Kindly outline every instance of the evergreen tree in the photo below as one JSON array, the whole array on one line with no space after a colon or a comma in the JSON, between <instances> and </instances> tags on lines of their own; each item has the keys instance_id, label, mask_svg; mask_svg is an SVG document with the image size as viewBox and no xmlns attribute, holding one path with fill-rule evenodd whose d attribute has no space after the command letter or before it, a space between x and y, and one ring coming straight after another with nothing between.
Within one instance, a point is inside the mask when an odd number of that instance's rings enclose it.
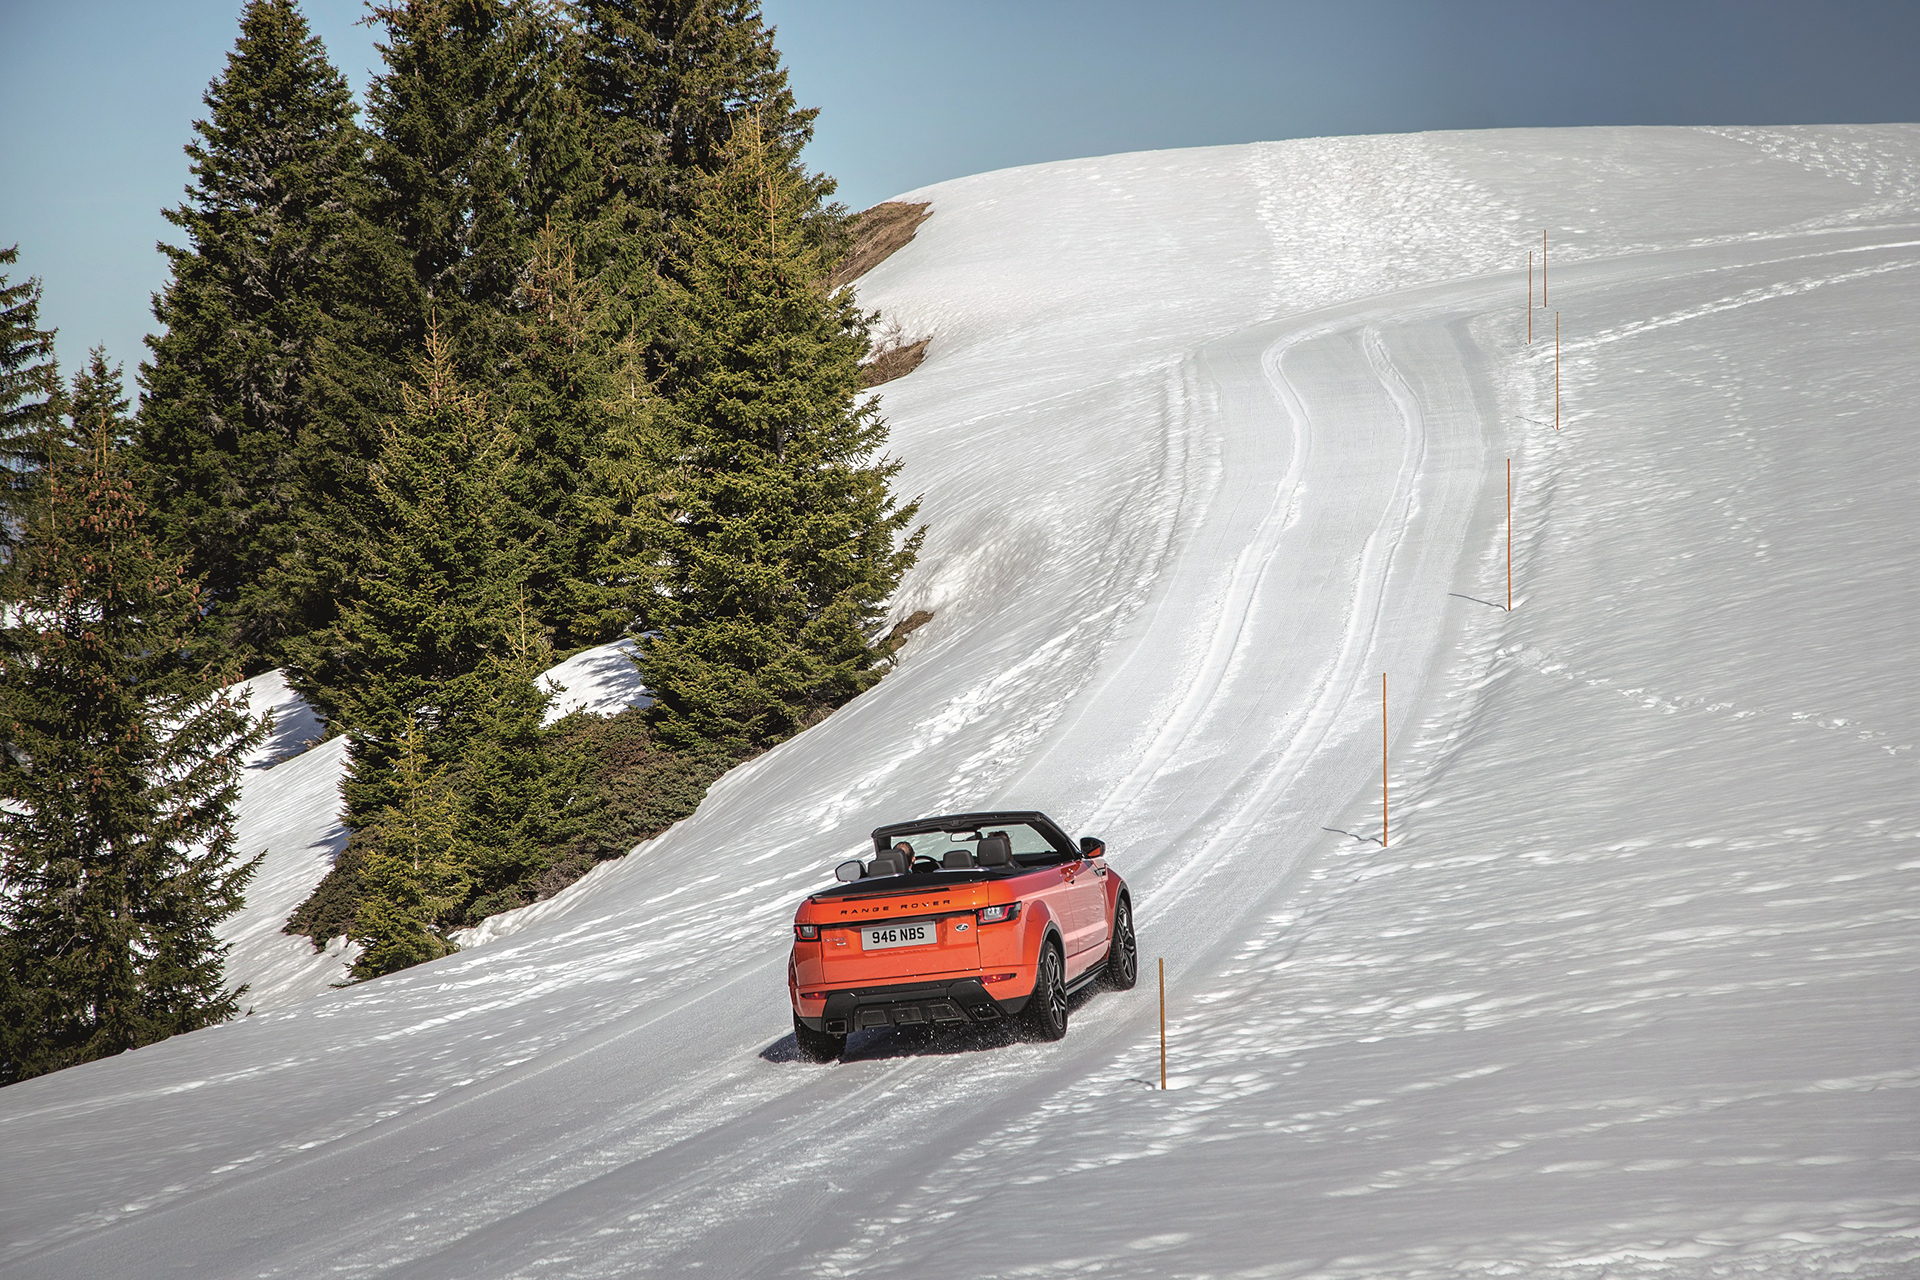
<instances>
[{"instance_id":1,"label":"evergreen tree","mask_svg":"<svg viewBox=\"0 0 1920 1280\"><path fill-rule=\"evenodd\" d=\"M371 482L372 496L356 571L340 588L340 616L328 632L297 645L290 673L295 686L347 735L350 773L342 788L353 843L335 874L352 880L349 909L330 901L327 917L353 920L353 937L379 935L393 944L370 964L382 971L430 957L432 930L523 902L573 820L571 770L550 745L541 724L551 695L536 684L552 653L525 600L523 552L508 533L515 513L507 491L515 462L512 437L482 396L467 389L454 371L450 344L433 328L415 385L403 387L404 417L389 431ZM448 870L412 898L395 863L374 865L389 840L390 811L414 812L423 778L446 794ZM315 897L335 897L348 885L323 883Z\"/></svg>"},{"instance_id":2,"label":"evergreen tree","mask_svg":"<svg viewBox=\"0 0 1920 1280\"><path fill-rule=\"evenodd\" d=\"M116 451L132 444L134 432L121 366L109 362L103 348L97 347L89 351L87 367L74 376L70 389L62 399L62 408L69 422L57 439L51 458L69 457L75 449L100 445L102 439Z\"/></svg>"},{"instance_id":3,"label":"evergreen tree","mask_svg":"<svg viewBox=\"0 0 1920 1280\"><path fill-rule=\"evenodd\" d=\"M817 111L797 109L758 0L577 0L573 7L582 35L579 94L604 182L587 267L603 283L626 329L654 341L662 303L655 277L673 269L674 228L692 212L702 179L716 170L737 123L751 116L759 121L763 142L785 162L795 161L810 136ZM807 210L809 234L818 239L833 234L838 221L822 203L834 188L830 178L802 177L814 197Z\"/></svg>"},{"instance_id":4,"label":"evergreen tree","mask_svg":"<svg viewBox=\"0 0 1920 1280\"><path fill-rule=\"evenodd\" d=\"M672 444L671 427L651 384L644 377L637 344L627 341L605 397L597 401L603 429L586 461L584 481L573 506L580 536L574 564L575 574L559 602L557 629L583 643L612 639L644 619L656 601L664 565L662 551L665 530L660 514L670 471Z\"/></svg>"},{"instance_id":5,"label":"evergreen tree","mask_svg":"<svg viewBox=\"0 0 1920 1280\"><path fill-rule=\"evenodd\" d=\"M188 238L185 247L164 246L173 276L153 306L164 331L148 340L153 358L142 369L141 454L155 478L154 512L169 542L187 549L191 571L204 578L213 614L229 645L255 669L277 662L285 640L326 623L333 566L316 562L317 530L337 528L347 511L335 500L371 454L377 411L392 393L378 314L368 305L395 264L382 236L361 217L363 136L355 124L351 94L292 0L248 0L233 53L204 96L209 115L196 123L188 201L166 215Z\"/></svg>"},{"instance_id":6,"label":"evergreen tree","mask_svg":"<svg viewBox=\"0 0 1920 1280\"><path fill-rule=\"evenodd\" d=\"M550 15L539 7L512 8L502 0L400 0L371 6L388 39L379 46L388 68L370 86L368 116L376 137L372 146L373 216L396 237L410 266L401 295L383 300L402 343L415 350L430 323L438 325L462 355L464 373L492 377L505 337L502 328L535 232L545 214L542 185L527 151L534 142L554 142L560 171L578 176L585 163L579 146L569 147L539 77L559 67ZM549 126L538 139L530 135L535 118ZM562 188L567 180L547 173Z\"/></svg>"},{"instance_id":7,"label":"evergreen tree","mask_svg":"<svg viewBox=\"0 0 1920 1280\"><path fill-rule=\"evenodd\" d=\"M522 179L520 200L529 229L556 224L573 230L594 217L602 194L602 178L594 152L590 113L583 96L584 43L562 0L534 0L517 12L517 62L520 86L515 148Z\"/></svg>"},{"instance_id":8,"label":"evergreen tree","mask_svg":"<svg viewBox=\"0 0 1920 1280\"><path fill-rule=\"evenodd\" d=\"M244 989L226 990L217 924L235 911L258 859L236 865L232 826L240 754L260 738L239 697L221 687L231 677L194 645L203 597L177 557L162 553L144 531L146 512L120 444L130 432L119 374L97 349L73 388L74 432L87 436L86 448L59 447L35 480L0 639L0 989L7 1016L0 1046L0 1083L133 1048L230 1017Z\"/></svg>"},{"instance_id":9,"label":"evergreen tree","mask_svg":"<svg viewBox=\"0 0 1920 1280\"><path fill-rule=\"evenodd\" d=\"M464 845L463 817L458 797L445 781L446 769L432 767L413 727L408 727L393 773L389 805L381 810L368 831L369 839L361 871L364 894L354 918L352 939L364 948L351 970L353 978L365 980L447 955L457 949L440 923L463 904L470 887L463 865L470 860Z\"/></svg>"},{"instance_id":10,"label":"evergreen tree","mask_svg":"<svg viewBox=\"0 0 1920 1280\"><path fill-rule=\"evenodd\" d=\"M703 182L686 230L669 405L678 453L656 535L664 549L661 591L651 617L663 633L645 644L642 669L657 697L655 720L671 742L772 743L877 681L883 653L870 638L887 598L917 554L920 534L905 536L918 505L896 506L887 486L900 464L877 457L887 431L872 402L859 402L860 360L867 350L865 321L846 292L824 295L825 261L807 233L806 218L817 205L815 187L749 117L723 149L721 170Z\"/></svg>"},{"instance_id":11,"label":"evergreen tree","mask_svg":"<svg viewBox=\"0 0 1920 1280\"><path fill-rule=\"evenodd\" d=\"M507 534L512 514L506 491L513 441L482 395L469 391L454 371L450 344L434 328L417 371L418 383L403 386L404 414L388 430L371 478L364 539L351 549L356 568L338 588L339 615L329 629L295 644L288 672L297 690L348 736L351 777L343 786L349 828L363 828L394 802L395 768L407 734L417 728L431 770L455 766L470 745L494 697L482 666L508 653L523 575L518 553Z\"/></svg>"},{"instance_id":12,"label":"evergreen tree","mask_svg":"<svg viewBox=\"0 0 1920 1280\"><path fill-rule=\"evenodd\" d=\"M597 284L578 275L573 242L550 223L540 234L522 286L517 336L509 363L509 390L519 457L511 477L518 538L527 548L527 587L533 608L560 648L569 650L616 638L639 616L644 586L631 567L644 551L630 539L632 502L653 487L660 465L654 430L655 399L636 343L619 336Z\"/></svg>"},{"instance_id":13,"label":"evergreen tree","mask_svg":"<svg viewBox=\"0 0 1920 1280\"><path fill-rule=\"evenodd\" d=\"M59 377L53 352L54 332L39 329L40 280L31 277L11 285L5 272L0 272L0 555L6 554L14 544L22 514L21 502L35 472L45 463L49 437L58 430ZM0 268L17 263L18 245L0 249Z\"/></svg>"},{"instance_id":14,"label":"evergreen tree","mask_svg":"<svg viewBox=\"0 0 1920 1280\"><path fill-rule=\"evenodd\" d=\"M455 784L465 803L473 898L465 910L465 923L476 923L491 914L523 905L532 899L534 885L578 828L578 765L554 744L542 723L552 695L537 684L540 675L552 662L552 652L523 604L507 653L486 659L479 673L490 695L472 743L461 764Z\"/></svg>"},{"instance_id":15,"label":"evergreen tree","mask_svg":"<svg viewBox=\"0 0 1920 1280\"><path fill-rule=\"evenodd\" d=\"M567 649L615 637L634 620L650 550L631 517L635 497L653 491L652 369L662 364L658 281L671 209L690 209L689 182L714 165L736 119L758 110L772 145L790 159L809 136L813 113L797 110L756 3L588 3L569 24L548 4L513 7L496 0L394 0L373 10L385 27L387 70L370 90L375 210L410 255L409 296L386 304L397 333L435 313L460 361L461 374L498 385L521 448L511 482L513 537L526 547L529 600L559 644ZM819 200L832 183L802 176L814 196L805 211L811 235L832 219Z\"/></svg>"}]
</instances>

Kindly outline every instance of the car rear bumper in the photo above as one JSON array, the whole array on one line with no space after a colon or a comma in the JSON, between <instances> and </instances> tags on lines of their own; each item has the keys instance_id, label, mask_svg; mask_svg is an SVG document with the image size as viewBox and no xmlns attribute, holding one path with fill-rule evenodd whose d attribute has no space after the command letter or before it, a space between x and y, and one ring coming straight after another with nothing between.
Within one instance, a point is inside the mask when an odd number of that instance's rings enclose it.
<instances>
[{"instance_id":1,"label":"car rear bumper","mask_svg":"<svg viewBox=\"0 0 1920 1280\"><path fill-rule=\"evenodd\" d=\"M809 1029L837 1036L872 1027L924 1025L958 1025L995 1022L1022 1012L1030 996L995 999L977 977L950 981L921 982L838 991L828 995L819 1017L796 1013Z\"/></svg>"}]
</instances>

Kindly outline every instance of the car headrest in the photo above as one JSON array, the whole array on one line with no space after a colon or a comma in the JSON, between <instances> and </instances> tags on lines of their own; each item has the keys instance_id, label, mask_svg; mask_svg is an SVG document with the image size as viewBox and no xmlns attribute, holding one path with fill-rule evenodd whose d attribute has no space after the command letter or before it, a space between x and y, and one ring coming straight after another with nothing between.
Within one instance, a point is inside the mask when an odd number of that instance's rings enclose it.
<instances>
[{"instance_id":1,"label":"car headrest","mask_svg":"<svg viewBox=\"0 0 1920 1280\"><path fill-rule=\"evenodd\" d=\"M955 848L945 853L941 864L943 869L969 869L975 864L972 855L965 848Z\"/></svg>"},{"instance_id":2,"label":"car headrest","mask_svg":"<svg viewBox=\"0 0 1920 1280\"><path fill-rule=\"evenodd\" d=\"M1008 866L1012 864L1011 843L1005 832L995 832L982 837L975 852L975 859L980 867Z\"/></svg>"},{"instance_id":3,"label":"car headrest","mask_svg":"<svg viewBox=\"0 0 1920 1280\"><path fill-rule=\"evenodd\" d=\"M892 850L888 850L875 855L867 870L868 877L902 874L906 869L903 857Z\"/></svg>"}]
</instances>

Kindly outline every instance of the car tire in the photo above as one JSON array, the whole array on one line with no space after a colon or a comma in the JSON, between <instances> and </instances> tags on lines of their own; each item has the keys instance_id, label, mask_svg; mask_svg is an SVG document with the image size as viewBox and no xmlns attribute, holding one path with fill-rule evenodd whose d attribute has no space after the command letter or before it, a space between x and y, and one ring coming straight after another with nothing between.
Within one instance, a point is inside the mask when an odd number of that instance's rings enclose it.
<instances>
[{"instance_id":1,"label":"car tire","mask_svg":"<svg viewBox=\"0 0 1920 1280\"><path fill-rule=\"evenodd\" d=\"M1104 983L1110 990L1121 991L1131 990L1136 984L1138 972L1138 952L1129 899L1121 897L1116 904L1109 952L1104 975Z\"/></svg>"},{"instance_id":2,"label":"car tire","mask_svg":"<svg viewBox=\"0 0 1920 1280\"><path fill-rule=\"evenodd\" d=\"M801 1056L806 1061L818 1063L830 1062L839 1058L845 1047L847 1037L810 1029L795 1013L794 1020L795 1036Z\"/></svg>"},{"instance_id":3,"label":"car tire","mask_svg":"<svg viewBox=\"0 0 1920 1280\"><path fill-rule=\"evenodd\" d=\"M1035 987L1022 1016L1029 1039L1045 1041L1058 1041L1066 1034L1068 1019L1067 997L1063 957L1058 945L1051 941L1043 945L1037 969Z\"/></svg>"}]
</instances>

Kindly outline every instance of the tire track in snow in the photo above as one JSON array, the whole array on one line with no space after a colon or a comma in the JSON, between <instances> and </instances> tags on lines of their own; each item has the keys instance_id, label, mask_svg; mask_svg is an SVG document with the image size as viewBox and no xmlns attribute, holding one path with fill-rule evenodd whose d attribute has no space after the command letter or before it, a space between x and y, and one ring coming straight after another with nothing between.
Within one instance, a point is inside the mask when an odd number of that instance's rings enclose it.
<instances>
[{"instance_id":1,"label":"tire track in snow","mask_svg":"<svg viewBox=\"0 0 1920 1280\"><path fill-rule=\"evenodd\" d=\"M1283 735L1276 762L1253 761L1243 775L1256 777L1252 794L1234 805L1229 812L1208 811L1189 829L1206 828L1193 850L1168 877L1154 881L1142 904L1148 921L1194 893L1223 853L1239 847L1272 809L1277 795L1296 780L1308 761L1345 725L1363 673L1362 659L1373 651L1387 597L1386 582L1404 535L1425 450L1425 424L1409 390L1387 359L1378 329L1365 321L1358 335L1373 375L1398 412L1407 440L1380 516L1362 544L1351 593L1341 609L1346 622L1336 654L1310 683L1304 712L1293 716L1295 727ZM1279 552L1276 529L1267 545L1249 544L1247 554L1258 559L1246 593L1222 619L1221 634L1231 636L1231 649L1219 658L1220 672L1194 686L1197 703L1180 739L1183 745L1220 700L1226 667L1250 661L1243 645L1267 568ZM1271 347L1261 362L1301 441L1311 436L1313 424L1300 387L1285 371L1288 355L1309 340L1346 339L1347 333L1308 333ZM1134 786L1136 799L1175 757L1178 744L1152 763L1154 768ZM1299 476L1290 476L1289 502L1298 501Z\"/></svg>"},{"instance_id":2,"label":"tire track in snow","mask_svg":"<svg viewBox=\"0 0 1920 1280\"><path fill-rule=\"evenodd\" d=\"M1240 775L1260 778L1251 795L1203 811L1181 834L1202 833L1174 870L1152 880L1139 901L1144 926L1213 879L1277 812L1299 808L1303 788L1324 802L1340 785L1319 786L1308 770L1316 755L1343 739L1378 729L1377 686L1362 679L1384 668L1416 677L1391 697L1391 723L1416 730L1432 694L1424 679L1445 627L1457 626L1458 610L1426 585L1406 583L1395 604L1402 627L1419 615L1405 596L1418 589L1430 596L1426 642L1380 646L1395 555L1415 521L1417 481L1425 465L1428 433L1419 402L1389 353L1388 324L1430 326L1508 309L1508 276L1427 287L1343 305L1329 313L1251 330L1213 345L1230 351L1258 333L1272 335L1267 362L1275 394L1294 421L1303 454L1313 450L1312 412L1286 364L1306 347L1354 332L1368 359L1369 374L1395 406L1419 460L1403 454L1402 487L1387 501L1362 553L1338 653L1311 684L1305 711L1276 760L1257 756ZM1560 269L1560 291L1629 288L1655 281L1671 288L1676 279L1782 266L1819 259L1913 248L1909 227L1886 227L1709 246L1580 262ZM1749 290L1630 327L1636 332L1916 265L1911 260L1849 269ZM1209 667L1193 682L1178 730L1181 745L1192 741L1195 727L1233 698L1216 669L1233 661L1210 655ZM1350 768L1345 792L1311 816L1330 818L1379 779L1378 753L1369 749L1364 767ZM1166 749L1129 779L1128 798L1137 801L1163 775L1177 768L1177 749ZM1216 625L1240 643L1249 633L1250 597ZM1471 554L1462 545L1443 568L1448 578ZM1319 823L1292 821L1294 835L1311 840ZM1301 868L1287 865L1272 880L1290 885ZM1522 356L1551 368L1551 347ZM1609 330L1581 339L1580 348L1612 340ZM1502 431L1491 422L1478 428L1483 440ZM1245 570L1257 582L1266 565ZM1303 481L1290 471L1288 481L1297 490ZM1259 882L1239 882L1243 894ZM1694 270L1675 273L1680 262Z\"/></svg>"},{"instance_id":3,"label":"tire track in snow","mask_svg":"<svg viewBox=\"0 0 1920 1280\"><path fill-rule=\"evenodd\" d=\"M1390 611L1408 609L1407 591L1391 592L1396 560L1417 517L1417 482L1397 486L1369 537L1342 631L1340 653L1313 684L1316 703L1275 766L1248 765L1242 772L1264 777L1251 795L1204 815L1189 831L1220 821L1222 829L1190 855L1169 847L1152 852L1144 876L1128 866L1144 919L1192 948L1169 964L1174 979L1190 984L1246 941L1232 923L1270 912L1287 897L1304 864L1269 876L1247 847L1257 828L1280 808L1324 801L1327 807L1287 816L1291 829L1304 834L1378 781L1377 714L1370 699L1375 686L1351 678L1369 673ZM1095 1076L1063 1083L1042 1115L1013 1114L1013 1124L995 1127L993 1138L939 1160L939 1172L881 1218L870 1218L867 1239L833 1253L821 1274L913 1274L932 1260L918 1245L930 1224L950 1220L952 1203L982 1199L966 1187L1005 1185L995 1151L1036 1152L1048 1149L1043 1136L1073 1123L1074 1101L1119 1086L1152 1054L1124 1048L1126 1039L1151 1041L1151 1010L1091 1009L1074 1024L1081 1063L1110 1046L1115 1056ZM1430 442L1419 399L1394 360L1387 326L1397 319L1430 328L1504 308L1508 283L1503 279L1420 290L1417 298L1373 299L1360 304L1347 331L1358 331L1374 380L1403 417L1409 442L1398 475L1418 481ZM1234 581L1244 589L1223 593L1223 613L1213 621L1205 660L1195 666L1177 721L1164 727L1149 750L1157 767L1136 766L1100 811L1117 813L1123 801L1138 803L1172 772L1181 746L1195 741L1200 727L1237 695L1227 674L1236 660L1220 637L1231 636L1233 648L1257 642L1255 591L1244 587L1265 581L1269 565L1235 564ZM1340 334L1321 326L1282 336L1268 349L1274 389L1296 423L1311 423L1314 415L1287 369L1288 355L1309 342L1335 340ZM1630 287L1669 276L1668 255L1648 255L1640 270L1621 271L1621 262L1586 263L1562 288L1596 286L1589 274L1604 276L1604 287ZM1355 701L1366 703L1356 734L1374 782L1326 776L1344 771L1340 761L1328 759ZM1418 686L1397 705L1396 723L1417 734L1429 690ZM1221 1103L1193 1098L1164 1121L1169 1133L1191 1133L1194 1113ZM1288 470L1289 494L1300 487L1298 457L1310 454L1317 438L1303 427L1295 465ZM1698 259L1724 258L1748 246L1712 246L1689 254ZM1438 645L1447 600L1429 601ZM1477 558L1463 536L1451 561L1465 564ZM1481 422L1478 437L1485 444L1503 433L1497 423ZM1782 260L1763 253L1727 266L1772 265ZM1139 1155L1152 1152L1158 1130L1138 1135ZM1121 1263L1121 1258L1081 1260L1088 1270ZM1265 544L1280 553L1269 522L1261 523ZM1458 585L1444 574L1427 591ZM1187 1019L1212 1020L1217 1014L1204 1008ZM1095 1020L1103 1043L1087 1044ZM1177 1012L1172 1030L1177 1040L1184 1020ZM1414 673L1429 671L1432 664L1409 663ZM1161 938L1144 942L1150 956Z\"/></svg>"},{"instance_id":4,"label":"tire track in snow","mask_svg":"<svg viewBox=\"0 0 1920 1280\"><path fill-rule=\"evenodd\" d=\"M1285 411L1295 442L1286 474L1233 566L1203 658L1197 663L1176 716L1147 748L1146 760L1126 776L1101 807L1112 814L1148 795L1223 702L1240 696L1235 681L1247 677L1246 647L1257 642L1263 586L1288 550L1286 536L1302 496L1329 487L1321 468L1339 472L1342 451L1329 445L1325 412L1317 419L1308 402L1315 393L1286 372L1288 355L1312 343L1330 343L1369 371L1372 393L1402 440L1390 479L1366 506L1374 514L1340 611L1339 652L1312 677L1312 707L1284 737L1277 766L1249 761L1242 774L1258 774L1257 785L1228 812L1209 811L1187 828L1218 827L1196 852L1141 859L1146 873L1132 879L1141 908L1162 924L1191 936L1230 892L1193 900L1214 872L1245 871L1247 834L1326 743L1343 732L1342 713L1356 693L1349 678L1374 651L1387 609L1396 557L1409 531L1428 450L1426 419L1410 386L1393 364L1372 307L1360 306L1341 324L1318 319L1269 327L1216 344L1253 363L1262 387ZM1124 1053L1123 1042L1137 1038L1144 1010L1111 998L1089 1004L1074 1024L1075 1056L1082 1061ZM865 1239L829 1251L817 1274L859 1274L876 1262L887 1271L891 1236L882 1223L872 1223ZM945 1184L945 1174L964 1167L977 1146L926 1160L921 1185L938 1187L922 1211L895 1212L890 1222L922 1220L964 1192ZM995 1108L1015 1118L1005 1136L1016 1141L1040 1102L1060 1096L1059 1084L1023 1089L1018 1106ZM1214 953L1227 949L1233 932L1225 929L1212 944L1196 947L1174 965L1176 975L1207 967ZM1245 911L1261 909L1258 893L1237 897ZM1168 628L1182 625L1180 612L1163 610ZM901 1170L894 1166L885 1180L897 1186ZM1171 861L1170 874L1156 874Z\"/></svg>"}]
</instances>

